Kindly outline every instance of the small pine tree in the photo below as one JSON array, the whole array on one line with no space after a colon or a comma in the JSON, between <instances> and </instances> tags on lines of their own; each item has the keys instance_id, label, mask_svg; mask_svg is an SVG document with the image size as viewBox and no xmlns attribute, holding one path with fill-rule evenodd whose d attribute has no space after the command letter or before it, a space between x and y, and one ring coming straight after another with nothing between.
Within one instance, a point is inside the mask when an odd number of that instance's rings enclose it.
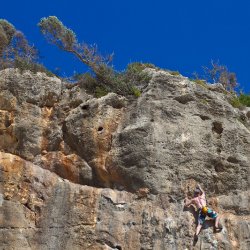
<instances>
[{"instance_id":1,"label":"small pine tree","mask_svg":"<svg viewBox=\"0 0 250 250\"><path fill-rule=\"evenodd\" d=\"M38 25L42 34L44 35L48 42L56 46L60 49L67 52L74 54L79 60L89 67L94 72L97 77L105 83L108 84L109 76L111 71L112 73L112 68L107 65L112 61L113 55L109 55L105 57L98 53L97 45L89 45L85 43L79 43L74 32L70 29L63 25L63 23L55 16L50 16L46 18L42 18Z\"/></svg>"},{"instance_id":2,"label":"small pine tree","mask_svg":"<svg viewBox=\"0 0 250 250\"><path fill-rule=\"evenodd\" d=\"M135 85L139 83L144 84L150 80L146 73L142 72L148 65L137 63L129 65L125 72L116 72L110 64L113 58L113 53L107 56L103 56L99 53L96 45L89 45L85 43L79 43L75 34L72 30L68 28L55 16L50 16L46 18L42 18L38 24L41 32L50 44L56 45L60 49L74 55L83 63L91 69L91 73L77 75L78 84L91 93L99 97L111 92L123 95L133 95L139 97L141 93L139 89Z\"/></svg>"}]
</instances>

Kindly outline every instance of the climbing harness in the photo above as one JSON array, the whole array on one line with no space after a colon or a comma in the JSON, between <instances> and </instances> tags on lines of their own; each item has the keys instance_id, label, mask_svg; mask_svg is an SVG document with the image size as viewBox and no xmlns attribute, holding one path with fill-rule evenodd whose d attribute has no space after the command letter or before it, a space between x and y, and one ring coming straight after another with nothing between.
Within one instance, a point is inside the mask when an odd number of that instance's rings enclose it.
<instances>
[{"instance_id":1,"label":"climbing harness","mask_svg":"<svg viewBox=\"0 0 250 250\"><path fill-rule=\"evenodd\" d=\"M207 206L203 206L201 210L201 211L203 215L207 215L208 211L208 207Z\"/></svg>"}]
</instances>

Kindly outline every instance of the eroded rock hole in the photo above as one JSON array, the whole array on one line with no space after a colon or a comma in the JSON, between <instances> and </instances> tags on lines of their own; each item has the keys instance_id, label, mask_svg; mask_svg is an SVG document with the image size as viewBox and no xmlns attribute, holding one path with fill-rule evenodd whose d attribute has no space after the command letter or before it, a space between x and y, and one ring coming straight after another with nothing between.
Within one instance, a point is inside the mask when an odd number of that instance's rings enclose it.
<instances>
[{"instance_id":1,"label":"eroded rock hole","mask_svg":"<svg viewBox=\"0 0 250 250\"><path fill-rule=\"evenodd\" d=\"M182 104L186 104L192 101L194 101L194 97L190 95L187 94L187 95L178 96L174 98L175 100Z\"/></svg>"},{"instance_id":2,"label":"eroded rock hole","mask_svg":"<svg viewBox=\"0 0 250 250\"><path fill-rule=\"evenodd\" d=\"M217 153L221 153L222 150L219 148L217 148Z\"/></svg>"},{"instance_id":3,"label":"eroded rock hole","mask_svg":"<svg viewBox=\"0 0 250 250\"><path fill-rule=\"evenodd\" d=\"M103 127L101 126L98 127L98 132L102 132L103 131Z\"/></svg>"},{"instance_id":4,"label":"eroded rock hole","mask_svg":"<svg viewBox=\"0 0 250 250\"><path fill-rule=\"evenodd\" d=\"M214 167L216 172L220 172L224 171L224 167L222 163L221 162L217 162Z\"/></svg>"},{"instance_id":5,"label":"eroded rock hole","mask_svg":"<svg viewBox=\"0 0 250 250\"><path fill-rule=\"evenodd\" d=\"M231 163L236 163L234 164L239 163L239 161L236 157L230 156L227 158L227 161Z\"/></svg>"},{"instance_id":6,"label":"eroded rock hole","mask_svg":"<svg viewBox=\"0 0 250 250\"><path fill-rule=\"evenodd\" d=\"M202 120L205 121L206 120L210 120L210 117L209 117L205 115L199 115Z\"/></svg>"},{"instance_id":7,"label":"eroded rock hole","mask_svg":"<svg viewBox=\"0 0 250 250\"><path fill-rule=\"evenodd\" d=\"M85 110L89 109L89 106L90 105L86 104L81 107L83 109L81 110Z\"/></svg>"},{"instance_id":8,"label":"eroded rock hole","mask_svg":"<svg viewBox=\"0 0 250 250\"><path fill-rule=\"evenodd\" d=\"M10 126L11 125L11 121L8 119L6 119L5 122L5 126L6 128Z\"/></svg>"},{"instance_id":9,"label":"eroded rock hole","mask_svg":"<svg viewBox=\"0 0 250 250\"><path fill-rule=\"evenodd\" d=\"M223 130L222 124L219 122L213 122L213 124L212 131L218 134L222 134Z\"/></svg>"}]
</instances>

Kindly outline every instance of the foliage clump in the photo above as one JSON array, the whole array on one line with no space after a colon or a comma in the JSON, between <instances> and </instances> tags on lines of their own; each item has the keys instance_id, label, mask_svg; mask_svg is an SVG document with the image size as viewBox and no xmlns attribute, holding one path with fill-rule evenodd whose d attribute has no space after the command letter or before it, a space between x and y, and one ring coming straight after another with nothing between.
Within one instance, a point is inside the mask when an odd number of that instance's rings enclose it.
<instances>
[{"instance_id":1,"label":"foliage clump","mask_svg":"<svg viewBox=\"0 0 250 250\"><path fill-rule=\"evenodd\" d=\"M234 97L230 100L230 104L235 108L241 108L242 106L241 102L240 102L238 97L236 96Z\"/></svg>"},{"instance_id":2,"label":"foliage clump","mask_svg":"<svg viewBox=\"0 0 250 250\"><path fill-rule=\"evenodd\" d=\"M46 74L47 76L52 77L56 75L49 70L43 65L39 63L34 62L30 62L24 59L20 58L16 58L14 61L13 67L19 69L21 73L27 70L28 70L34 73L42 72Z\"/></svg>"},{"instance_id":3,"label":"foliage clump","mask_svg":"<svg viewBox=\"0 0 250 250\"><path fill-rule=\"evenodd\" d=\"M21 59L30 62L34 59L36 55L36 51L33 47L29 45L27 40L23 34L23 33L15 29L15 27L10 23L6 20L2 19L0 19L0 39L1 43L0 48L0 55L1 65L2 67L7 66L12 66L15 62L15 60L19 60Z\"/></svg>"},{"instance_id":4,"label":"foliage clump","mask_svg":"<svg viewBox=\"0 0 250 250\"><path fill-rule=\"evenodd\" d=\"M35 73L38 72L44 72L50 76L54 75L49 71L42 65L36 62L38 58L38 54L36 49L28 43L27 39L22 32L18 30L10 23L4 19L0 19L0 69L11 68L17 68L21 70L21 72L25 70L29 70Z\"/></svg>"},{"instance_id":5,"label":"foliage clump","mask_svg":"<svg viewBox=\"0 0 250 250\"><path fill-rule=\"evenodd\" d=\"M42 33L49 43L56 45L59 49L73 54L90 69L90 73L83 74L79 74L76 76L80 86L84 87L89 92L94 94L99 97L105 95L106 93L113 92L123 95L131 95L140 96L140 90L138 86L143 86L150 80L149 76L143 70L148 67L155 67L151 64L133 63L128 65L127 69L123 72L116 72L111 65L113 54L104 56L99 53L96 45L89 45L85 43L79 43L75 34L72 30L63 25L63 24L56 16L50 16L46 18L42 18L38 25Z\"/></svg>"},{"instance_id":6,"label":"foliage clump","mask_svg":"<svg viewBox=\"0 0 250 250\"><path fill-rule=\"evenodd\" d=\"M250 107L250 95L244 94L240 94L239 99L240 102L245 106Z\"/></svg>"},{"instance_id":7,"label":"foliage clump","mask_svg":"<svg viewBox=\"0 0 250 250\"><path fill-rule=\"evenodd\" d=\"M42 18L38 25L42 34L43 34L48 42L56 46L60 49L67 52L71 53L76 56L79 60L89 67L99 81L102 81L103 85L108 81L111 76L112 72L112 67L108 65L112 60L112 54L107 56L103 56L98 53L97 45L89 45L85 43L79 43L75 34L72 30L63 25L63 23L55 16L50 16L46 18Z\"/></svg>"},{"instance_id":8,"label":"foliage clump","mask_svg":"<svg viewBox=\"0 0 250 250\"><path fill-rule=\"evenodd\" d=\"M238 96L234 96L236 97L232 98L231 102L230 102L233 107L237 108L250 107L250 95L245 94L241 94Z\"/></svg>"},{"instance_id":9,"label":"foliage clump","mask_svg":"<svg viewBox=\"0 0 250 250\"><path fill-rule=\"evenodd\" d=\"M192 79L192 81L201 86L205 88L208 88L206 81L201 79Z\"/></svg>"},{"instance_id":10,"label":"foliage clump","mask_svg":"<svg viewBox=\"0 0 250 250\"><path fill-rule=\"evenodd\" d=\"M150 79L149 75L145 72L143 70L149 66L142 63L136 63L132 63L128 65L126 70L121 72L113 70L108 73L109 80L105 85L94 75L90 73L78 74L75 75L74 78L78 83L79 86L85 89L90 93L95 95L96 97L100 97L105 95L110 92L114 92L118 94L127 96L132 95L138 98L141 94L141 89L146 85L147 85ZM103 73L107 75L107 72Z\"/></svg>"},{"instance_id":11,"label":"foliage clump","mask_svg":"<svg viewBox=\"0 0 250 250\"><path fill-rule=\"evenodd\" d=\"M174 76L180 76L180 72L178 71L174 71L168 70L169 73Z\"/></svg>"}]
</instances>

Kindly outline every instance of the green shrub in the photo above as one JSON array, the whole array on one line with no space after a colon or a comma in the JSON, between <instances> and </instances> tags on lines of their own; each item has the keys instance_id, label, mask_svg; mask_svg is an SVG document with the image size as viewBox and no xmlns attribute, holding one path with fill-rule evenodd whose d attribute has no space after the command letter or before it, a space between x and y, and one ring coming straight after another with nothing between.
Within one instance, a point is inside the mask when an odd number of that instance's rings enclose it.
<instances>
[{"instance_id":1,"label":"green shrub","mask_svg":"<svg viewBox=\"0 0 250 250\"><path fill-rule=\"evenodd\" d=\"M175 76L179 76L182 75L178 72L180 71L169 71L171 70L167 71L172 75Z\"/></svg>"},{"instance_id":2,"label":"green shrub","mask_svg":"<svg viewBox=\"0 0 250 250\"><path fill-rule=\"evenodd\" d=\"M127 71L131 71L140 72L145 69L148 68L157 69L157 68L154 64L148 63L137 62L133 62L133 63L128 64L127 69Z\"/></svg>"},{"instance_id":3,"label":"green shrub","mask_svg":"<svg viewBox=\"0 0 250 250\"><path fill-rule=\"evenodd\" d=\"M240 103L245 106L250 107L250 95L243 94L239 94L241 95L238 97Z\"/></svg>"},{"instance_id":4,"label":"green shrub","mask_svg":"<svg viewBox=\"0 0 250 250\"><path fill-rule=\"evenodd\" d=\"M230 100L230 104L235 108L241 108L242 106L242 105L238 97L235 97Z\"/></svg>"},{"instance_id":5,"label":"green shrub","mask_svg":"<svg viewBox=\"0 0 250 250\"><path fill-rule=\"evenodd\" d=\"M250 107L250 95L242 94L241 94L238 96L233 98L230 102L233 107L237 108L241 108L245 106L246 107Z\"/></svg>"},{"instance_id":6,"label":"green shrub","mask_svg":"<svg viewBox=\"0 0 250 250\"><path fill-rule=\"evenodd\" d=\"M26 70L29 70L34 73L40 72L44 72L49 76L54 76L54 74L48 70L42 65L37 62L38 58L38 51L33 47L35 46L30 45L24 34L20 31L15 28L11 23L4 19L0 19L0 69L11 68L18 68L22 72Z\"/></svg>"},{"instance_id":7,"label":"green shrub","mask_svg":"<svg viewBox=\"0 0 250 250\"><path fill-rule=\"evenodd\" d=\"M108 93L104 88L97 86L95 92L95 96L98 98L102 97L108 94Z\"/></svg>"},{"instance_id":8,"label":"green shrub","mask_svg":"<svg viewBox=\"0 0 250 250\"><path fill-rule=\"evenodd\" d=\"M127 68L124 72L116 72L110 64L114 55L103 56L99 53L96 45L91 45L84 43L79 43L75 34L72 30L68 28L55 16L50 16L46 18L42 18L38 25L42 33L49 43L56 45L60 49L76 56L84 64L89 67L91 74L86 74L77 76L78 78L79 85L98 97L110 92L114 92L121 95L134 95L138 97L140 92L140 88L149 82L150 78L147 73L143 72L144 69L148 67L153 68L157 68L152 64L137 63L139 62L129 64Z\"/></svg>"},{"instance_id":9,"label":"green shrub","mask_svg":"<svg viewBox=\"0 0 250 250\"><path fill-rule=\"evenodd\" d=\"M135 97L140 97L141 96L141 92L137 87L133 86L132 85L131 91Z\"/></svg>"},{"instance_id":10,"label":"green shrub","mask_svg":"<svg viewBox=\"0 0 250 250\"><path fill-rule=\"evenodd\" d=\"M94 95L97 97L101 97L105 95L110 92L113 92L122 95L127 96L131 96L140 97L141 93L141 89L150 81L151 77L145 72L143 70L149 66L153 67L152 65L139 63L132 63L128 65L126 70L120 72L116 71L111 68L103 67L101 74L97 76L89 73L81 74L75 74L73 78L77 81L79 86L83 88L89 93Z\"/></svg>"},{"instance_id":11,"label":"green shrub","mask_svg":"<svg viewBox=\"0 0 250 250\"><path fill-rule=\"evenodd\" d=\"M94 76L93 76L89 73L86 73L82 74L75 74L73 77L74 80L76 80L80 88L84 88L87 92L91 94L95 93L96 88L98 85L96 80Z\"/></svg>"},{"instance_id":12,"label":"green shrub","mask_svg":"<svg viewBox=\"0 0 250 250\"><path fill-rule=\"evenodd\" d=\"M45 73L47 76L51 77L55 76L52 72L47 69L41 64L33 62L30 62L22 58L16 58L14 61L13 66L10 67L18 68L21 72L21 73L26 70L29 70L34 73L41 72Z\"/></svg>"},{"instance_id":13,"label":"green shrub","mask_svg":"<svg viewBox=\"0 0 250 250\"><path fill-rule=\"evenodd\" d=\"M151 78L146 72L144 72L142 71L150 66L152 69L152 65L151 64L133 63L132 63L128 65L126 71L122 73L121 73L124 79L123 80L128 82L131 85L137 85L135 86L147 84Z\"/></svg>"},{"instance_id":14,"label":"green shrub","mask_svg":"<svg viewBox=\"0 0 250 250\"><path fill-rule=\"evenodd\" d=\"M199 79L193 79L192 81L201 86L205 88L209 88L208 87L205 80Z\"/></svg>"},{"instance_id":15,"label":"green shrub","mask_svg":"<svg viewBox=\"0 0 250 250\"><path fill-rule=\"evenodd\" d=\"M201 103L205 105L209 104L207 103L209 102L205 99L201 99Z\"/></svg>"},{"instance_id":16,"label":"green shrub","mask_svg":"<svg viewBox=\"0 0 250 250\"><path fill-rule=\"evenodd\" d=\"M151 78L148 74L149 73L142 71L145 69L149 67L155 67L155 66L151 64L147 64L139 63L135 62L137 63L132 63L128 65L126 70L122 72L117 72L111 80L112 84L111 83L112 87L111 91L113 91L119 94L127 96L132 95L138 98L141 94L141 89L146 86L149 82Z\"/></svg>"}]
</instances>

